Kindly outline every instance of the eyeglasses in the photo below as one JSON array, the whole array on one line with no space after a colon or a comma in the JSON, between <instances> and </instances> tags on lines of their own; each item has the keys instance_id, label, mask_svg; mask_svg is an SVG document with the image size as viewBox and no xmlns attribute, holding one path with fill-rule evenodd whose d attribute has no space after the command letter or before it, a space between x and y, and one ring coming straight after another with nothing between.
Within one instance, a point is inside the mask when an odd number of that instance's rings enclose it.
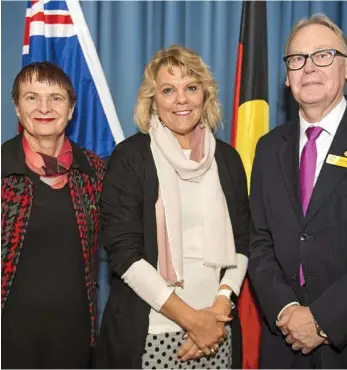
<instances>
[{"instance_id":1,"label":"eyeglasses","mask_svg":"<svg viewBox=\"0 0 347 370\"><path fill-rule=\"evenodd\" d=\"M347 57L346 55L335 49L328 49L326 50L322 50L309 54L294 54L285 56L283 59L286 64L288 69L293 71L302 69L306 63L309 57L315 65L319 67L324 67L328 66L332 64L335 56Z\"/></svg>"}]
</instances>

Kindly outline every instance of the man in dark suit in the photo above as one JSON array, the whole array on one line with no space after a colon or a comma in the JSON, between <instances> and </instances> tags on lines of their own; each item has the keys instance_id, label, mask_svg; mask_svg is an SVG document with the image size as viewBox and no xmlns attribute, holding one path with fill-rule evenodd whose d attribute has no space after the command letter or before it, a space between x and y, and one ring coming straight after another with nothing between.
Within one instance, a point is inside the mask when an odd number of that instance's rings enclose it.
<instances>
[{"instance_id":1,"label":"man in dark suit","mask_svg":"<svg viewBox=\"0 0 347 370\"><path fill-rule=\"evenodd\" d=\"M347 75L347 44L342 32L331 20L324 16L313 16L298 23L294 28L287 43L285 60L287 68L286 82L299 106L298 122L282 125L263 137L258 143L252 175L251 196L252 228L249 272L264 315L260 363L262 368L347 368L347 119L346 100L343 93Z\"/></svg>"}]
</instances>

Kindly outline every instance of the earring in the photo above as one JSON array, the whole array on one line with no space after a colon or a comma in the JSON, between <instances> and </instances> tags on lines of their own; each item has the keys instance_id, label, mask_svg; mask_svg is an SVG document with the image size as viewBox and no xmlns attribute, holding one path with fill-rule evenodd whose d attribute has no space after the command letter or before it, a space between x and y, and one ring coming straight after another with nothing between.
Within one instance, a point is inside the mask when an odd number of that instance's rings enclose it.
<instances>
[{"instance_id":1,"label":"earring","mask_svg":"<svg viewBox=\"0 0 347 370\"><path fill-rule=\"evenodd\" d=\"M158 113L157 109L156 109L152 107L152 111L154 115L155 114L158 118L162 126L163 127L165 128L166 126L159 116Z\"/></svg>"},{"instance_id":2,"label":"earring","mask_svg":"<svg viewBox=\"0 0 347 370\"><path fill-rule=\"evenodd\" d=\"M160 122L163 128L164 127L165 129L166 126L164 122L162 121L160 117L158 117Z\"/></svg>"},{"instance_id":3,"label":"earring","mask_svg":"<svg viewBox=\"0 0 347 370\"><path fill-rule=\"evenodd\" d=\"M202 121L200 121L199 125L202 130L205 126L204 122Z\"/></svg>"}]
</instances>

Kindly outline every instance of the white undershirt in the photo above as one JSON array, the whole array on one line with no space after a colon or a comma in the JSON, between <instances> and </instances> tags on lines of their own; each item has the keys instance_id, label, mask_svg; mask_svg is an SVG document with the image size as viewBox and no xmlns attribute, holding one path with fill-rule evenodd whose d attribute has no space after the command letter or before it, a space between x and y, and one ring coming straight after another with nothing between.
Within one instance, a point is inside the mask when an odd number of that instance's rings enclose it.
<instances>
[{"instance_id":1,"label":"white undershirt","mask_svg":"<svg viewBox=\"0 0 347 370\"><path fill-rule=\"evenodd\" d=\"M178 287L169 287L159 273L146 260L141 260L133 264L122 277L127 284L144 300L152 307L149 317L149 333L155 334L178 331L182 329L175 323L158 312L173 291L185 302L195 309L201 309L212 305L220 285L225 284L230 286L238 296L247 268L248 259L243 255L237 253L237 268L227 270L221 282L219 283L220 269L204 266L203 261L202 224L202 190L200 183L179 180L181 201L183 248L183 258L184 288ZM184 150L185 156L189 158L190 150Z\"/></svg>"},{"instance_id":2,"label":"white undershirt","mask_svg":"<svg viewBox=\"0 0 347 370\"><path fill-rule=\"evenodd\" d=\"M301 158L301 154L305 144L308 141L306 133L307 128L314 126L318 126L324 129L319 136L316 141L317 153L317 158L315 174L314 185L315 185L318 178L326 157L329 152L329 149L332 143L337 130L346 109L347 103L344 95L341 100L321 121L313 123L306 121L303 117L299 111L300 127L299 158L299 163ZM291 302L283 307L278 315L278 319L279 319L283 311L288 307L292 305L299 305L299 302ZM330 154L336 154L335 152Z\"/></svg>"}]
</instances>

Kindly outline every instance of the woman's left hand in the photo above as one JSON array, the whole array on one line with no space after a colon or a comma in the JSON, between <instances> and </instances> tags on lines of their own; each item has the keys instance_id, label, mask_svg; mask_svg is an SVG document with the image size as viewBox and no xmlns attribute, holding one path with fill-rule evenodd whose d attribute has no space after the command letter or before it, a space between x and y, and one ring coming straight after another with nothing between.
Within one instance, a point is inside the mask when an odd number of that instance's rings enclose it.
<instances>
[{"instance_id":1,"label":"woman's left hand","mask_svg":"<svg viewBox=\"0 0 347 370\"><path fill-rule=\"evenodd\" d=\"M203 356L203 353L189 336L179 350L177 354L181 361L195 360ZM205 308L205 310L211 311L215 313L226 315L230 317L232 309L232 302L224 296L217 296L214 303L211 307ZM219 348L219 345L223 343L227 338L228 332L225 328L224 332L224 336L220 338L219 343L216 343L213 348L216 354ZM224 322L221 322L220 325L225 325Z\"/></svg>"},{"instance_id":2,"label":"woman's left hand","mask_svg":"<svg viewBox=\"0 0 347 370\"><path fill-rule=\"evenodd\" d=\"M177 353L178 357L182 362L190 360L196 360L204 356L204 354L189 336L188 337ZM228 334L228 332L225 328L224 335L224 336L220 338L219 343L216 343L213 347L215 354L217 353L220 345L222 345L227 338Z\"/></svg>"},{"instance_id":3,"label":"woman's left hand","mask_svg":"<svg viewBox=\"0 0 347 370\"><path fill-rule=\"evenodd\" d=\"M177 354L179 359L183 362L186 361L199 358L202 357L203 353L188 335L188 337L184 343L179 350Z\"/></svg>"},{"instance_id":4,"label":"woman's left hand","mask_svg":"<svg viewBox=\"0 0 347 370\"><path fill-rule=\"evenodd\" d=\"M216 297L214 302L212 306L206 309L206 310L210 310L217 313L222 314L228 315L230 318L232 315L232 311L233 305L231 301L231 300L224 296L221 295Z\"/></svg>"}]
</instances>

